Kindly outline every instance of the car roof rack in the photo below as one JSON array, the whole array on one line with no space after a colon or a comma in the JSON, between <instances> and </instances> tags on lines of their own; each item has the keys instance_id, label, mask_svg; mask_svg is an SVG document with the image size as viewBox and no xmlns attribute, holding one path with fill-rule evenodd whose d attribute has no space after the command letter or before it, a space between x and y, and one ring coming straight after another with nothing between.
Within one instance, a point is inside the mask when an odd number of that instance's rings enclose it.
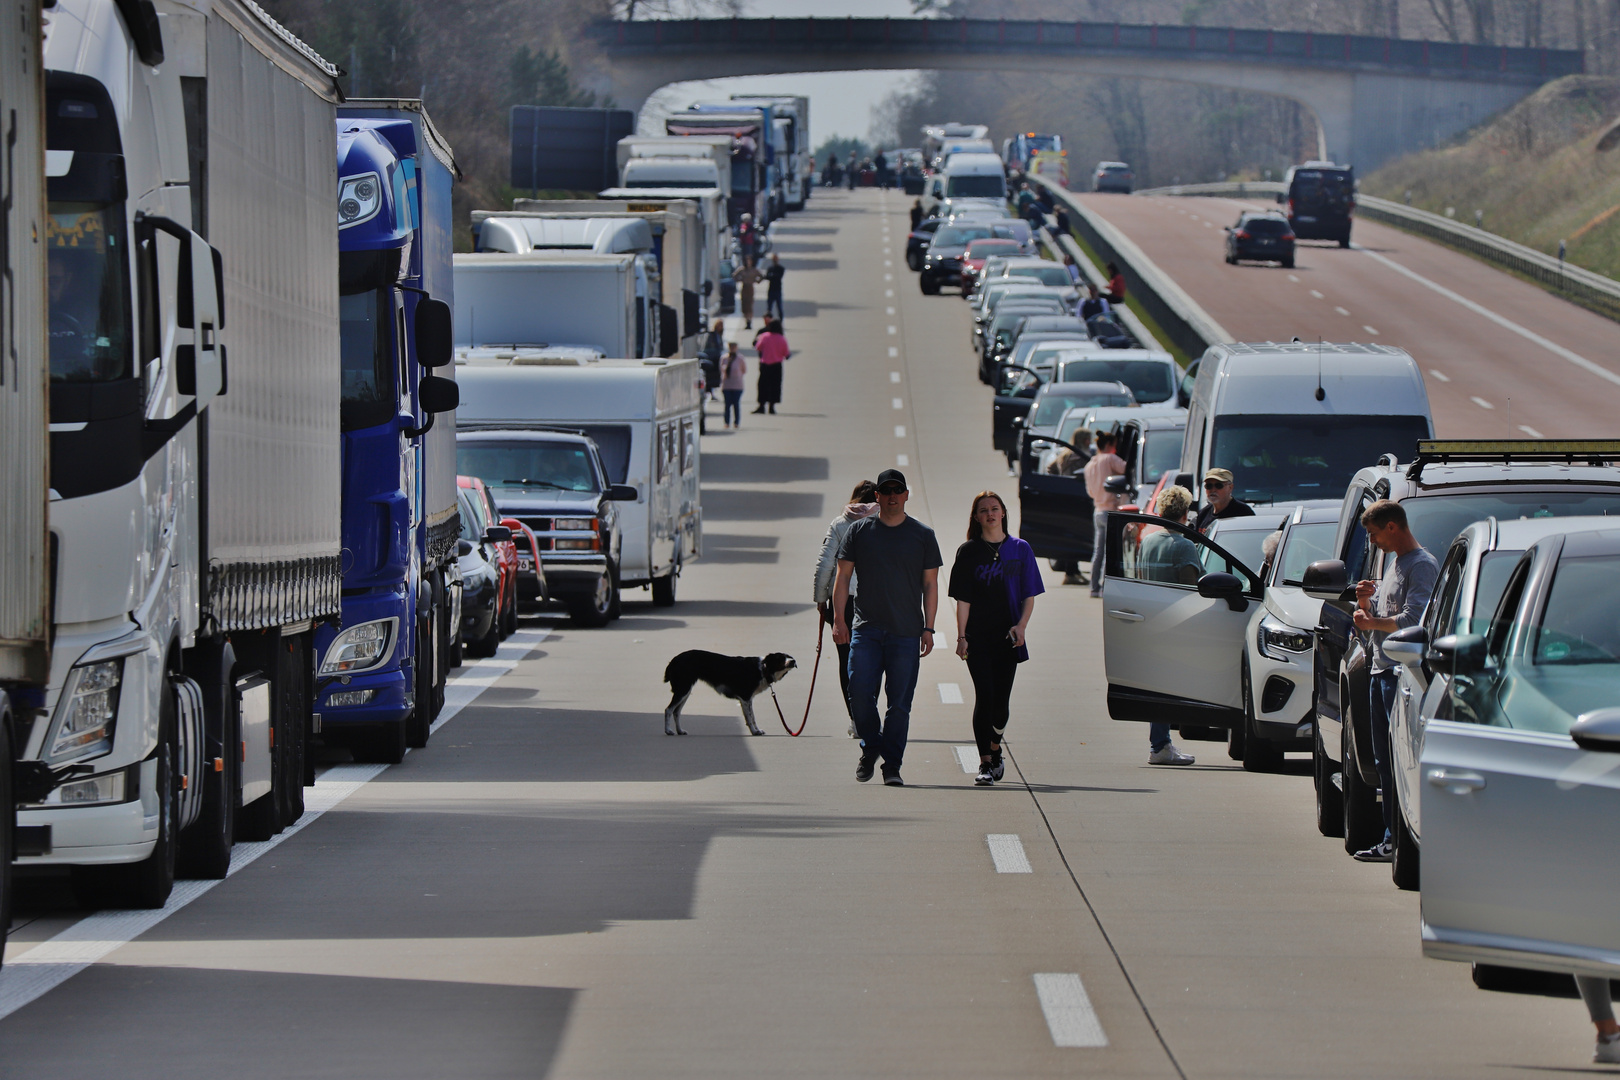
<instances>
[{"instance_id":1,"label":"car roof rack","mask_svg":"<svg viewBox=\"0 0 1620 1080\"><path fill-rule=\"evenodd\" d=\"M1556 463L1597 466L1620 463L1620 440L1579 440L1513 439L1507 440L1418 440L1416 457L1405 474L1409 480L1419 480L1425 466L1431 464L1488 463Z\"/></svg>"}]
</instances>

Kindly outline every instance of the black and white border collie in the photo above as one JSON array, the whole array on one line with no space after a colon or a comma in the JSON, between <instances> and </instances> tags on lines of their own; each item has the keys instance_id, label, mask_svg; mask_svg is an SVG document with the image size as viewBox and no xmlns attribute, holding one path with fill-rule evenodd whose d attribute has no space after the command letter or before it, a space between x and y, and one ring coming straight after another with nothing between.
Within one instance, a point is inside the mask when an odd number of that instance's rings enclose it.
<instances>
[{"instance_id":1,"label":"black and white border collie","mask_svg":"<svg viewBox=\"0 0 1620 1080\"><path fill-rule=\"evenodd\" d=\"M782 653L770 653L763 657L729 656L701 650L688 650L674 657L666 668L663 681L672 685L672 698L664 713L666 735L686 735L680 724L680 715L696 684L701 680L722 696L740 702L743 716L751 734L761 735L753 714L752 699L763 692L797 666L792 657Z\"/></svg>"}]
</instances>

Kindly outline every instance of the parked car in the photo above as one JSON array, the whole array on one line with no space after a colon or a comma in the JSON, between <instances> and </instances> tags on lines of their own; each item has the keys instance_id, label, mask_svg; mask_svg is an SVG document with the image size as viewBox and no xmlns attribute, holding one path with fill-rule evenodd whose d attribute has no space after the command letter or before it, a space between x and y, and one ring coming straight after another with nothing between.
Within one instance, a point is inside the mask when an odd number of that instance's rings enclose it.
<instances>
[{"instance_id":1,"label":"parked car","mask_svg":"<svg viewBox=\"0 0 1620 1080\"><path fill-rule=\"evenodd\" d=\"M481 512L468 488L458 491L458 508L460 512L460 531L458 545L458 568L461 578L457 651L463 650L472 656L486 657L494 655L500 643L500 599L502 590L498 556L482 522Z\"/></svg>"},{"instance_id":2,"label":"parked car","mask_svg":"<svg viewBox=\"0 0 1620 1080\"><path fill-rule=\"evenodd\" d=\"M1286 206L1288 221L1297 238L1336 241L1342 249L1349 247L1355 202L1356 183L1353 168L1324 161L1309 161L1289 170L1285 179L1288 192L1277 196L1278 202Z\"/></svg>"},{"instance_id":3,"label":"parked car","mask_svg":"<svg viewBox=\"0 0 1620 1080\"><path fill-rule=\"evenodd\" d=\"M1004 350L992 359L981 355L980 380L988 384L993 381L998 365L1005 363L1023 367L1038 343L1059 343L1079 347L1089 344L1083 325L1075 316L1064 314L1037 314L1031 316L1018 325L1015 335ZM1047 370L1052 367L1048 361Z\"/></svg>"},{"instance_id":4,"label":"parked car","mask_svg":"<svg viewBox=\"0 0 1620 1080\"><path fill-rule=\"evenodd\" d=\"M1225 228L1225 261L1233 266L1242 260L1274 261L1289 269L1295 265L1295 235L1286 218L1272 211L1243 211L1239 216L1235 224Z\"/></svg>"},{"instance_id":5,"label":"parked car","mask_svg":"<svg viewBox=\"0 0 1620 1080\"><path fill-rule=\"evenodd\" d=\"M1067 307L1060 298L1053 296L1019 297L998 306L995 317L985 326L981 342L980 371L992 371L1009 350L1021 326L1030 318L1063 318L1067 313Z\"/></svg>"},{"instance_id":6,"label":"parked car","mask_svg":"<svg viewBox=\"0 0 1620 1080\"><path fill-rule=\"evenodd\" d=\"M942 217L929 217L920 221L915 229L908 234L906 250L906 265L913 271L921 271L925 253L937 230L945 223Z\"/></svg>"},{"instance_id":7,"label":"parked car","mask_svg":"<svg viewBox=\"0 0 1620 1080\"><path fill-rule=\"evenodd\" d=\"M993 438L997 449L1014 454L1025 472L1035 473L1036 438L1054 435L1058 424L1067 411L1077 407L1127 405L1135 403L1128 388L1119 383L1089 382L1085 383L1044 383L1029 398L995 398L993 404Z\"/></svg>"},{"instance_id":8,"label":"parked car","mask_svg":"<svg viewBox=\"0 0 1620 1080\"><path fill-rule=\"evenodd\" d=\"M497 632L500 639L507 637L516 628L517 582L518 559L517 547L512 534L500 521L500 516L485 480L480 475L457 475L458 487L468 491L481 527L480 532L493 553L491 560L498 570L500 587L497 600Z\"/></svg>"},{"instance_id":9,"label":"parked car","mask_svg":"<svg viewBox=\"0 0 1620 1080\"><path fill-rule=\"evenodd\" d=\"M920 269L919 286L924 295L935 295L943 286L960 285L961 279L960 272L968 247L973 241L994 238L994 231L988 223L977 222L943 224L936 232L924 252Z\"/></svg>"},{"instance_id":10,"label":"parked car","mask_svg":"<svg viewBox=\"0 0 1620 1080\"><path fill-rule=\"evenodd\" d=\"M1073 382L1120 382L1129 387L1136 402L1143 405L1165 403L1176 404L1176 390L1183 372L1168 353L1143 349L1136 350L1098 349L1094 346L1084 346L1077 350L1059 352L1055 358L1056 381Z\"/></svg>"},{"instance_id":11,"label":"parked car","mask_svg":"<svg viewBox=\"0 0 1620 1080\"><path fill-rule=\"evenodd\" d=\"M1092 342L1084 334L1083 325L1076 319L1074 332L1023 332L997 372L1005 371L1015 376L1023 375L1023 368L1032 373L1039 382L1053 381L1056 357L1069 350L1088 347ZM991 380L993 385L1002 385L1003 374Z\"/></svg>"},{"instance_id":12,"label":"parked car","mask_svg":"<svg viewBox=\"0 0 1620 1080\"><path fill-rule=\"evenodd\" d=\"M1134 182L1134 175L1128 163L1114 161L1103 161L1098 163L1093 174L1093 190L1099 192L1113 192L1131 194Z\"/></svg>"},{"instance_id":13,"label":"parked car","mask_svg":"<svg viewBox=\"0 0 1620 1080\"><path fill-rule=\"evenodd\" d=\"M1021 252L1021 245L1014 239L993 237L974 241L968 245L962 259L959 282L964 299L971 297L986 261L991 255L1014 256Z\"/></svg>"},{"instance_id":14,"label":"parked car","mask_svg":"<svg viewBox=\"0 0 1620 1080\"><path fill-rule=\"evenodd\" d=\"M971 333L971 342L974 349L983 353L985 347L983 341L986 325L994 317L996 310L1004 300L1012 297L1045 299L1056 297L1061 303L1063 311L1072 313L1079 297L1073 288L1049 287L1035 283L1003 278L985 283L974 300L974 321Z\"/></svg>"},{"instance_id":15,"label":"parked car","mask_svg":"<svg viewBox=\"0 0 1620 1080\"><path fill-rule=\"evenodd\" d=\"M1027 278L1047 286L1078 289L1068 270L1063 264L1040 258L1021 258L1008 260L1001 268L1001 276L1007 278Z\"/></svg>"},{"instance_id":16,"label":"parked car","mask_svg":"<svg viewBox=\"0 0 1620 1080\"><path fill-rule=\"evenodd\" d=\"M1117 441L1115 451L1126 463L1127 472L1119 478L1128 501L1124 509L1131 509L1131 504L1151 509L1152 502L1142 502L1142 492L1156 493L1162 479L1174 477L1177 471L1186 422L1186 412L1152 413L1145 409L1123 420L1116 431Z\"/></svg>"},{"instance_id":17,"label":"parked car","mask_svg":"<svg viewBox=\"0 0 1620 1080\"><path fill-rule=\"evenodd\" d=\"M1403 466L1391 455L1354 474L1343 497L1331 555L1309 568L1304 591L1324 602L1316 627L1313 664L1316 682L1316 802L1318 829L1326 836L1343 836L1348 853L1378 842L1383 830L1370 737L1366 651L1352 625L1353 594L1345 592L1357 580L1380 577L1384 561L1373 556L1358 518L1373 501L1389 498L1402 504L1415 537L1430 552L1443 552L1470 523L1491 518L1508 520L1620 514L1620 441L1601 440L1547 444L1528 440L1506 449L1499 442L1419 441L1413 461Z\"/></svg>"}]
</instances>

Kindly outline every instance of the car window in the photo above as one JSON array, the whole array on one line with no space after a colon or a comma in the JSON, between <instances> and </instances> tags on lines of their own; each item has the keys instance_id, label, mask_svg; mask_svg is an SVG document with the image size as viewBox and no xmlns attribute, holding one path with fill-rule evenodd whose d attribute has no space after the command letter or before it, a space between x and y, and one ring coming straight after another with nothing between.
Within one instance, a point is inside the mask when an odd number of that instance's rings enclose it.
<instances>
[{"instance_id":1,"label":"car window","mask_svg":"<svg viewBox=\"0 0 1620 1080\"><path fill-rule=\"evenodd\" d=\"M1500 598L1488 622L1485 635L1487 643L1487 656L1500 660L1517 615L1524 587L1534 558L1527 552L1514 564Z\"/></svg>"},{"instance_id":2,"label":"car window","mask_svg":"<svg viewBox=\"0 0 1620 1080\"><path fill-rule=\"evenodd\" d=\"M1221 528L1222 520L1218 520L1208 536L1244 565L1255 568L1260 568L1264 561L1262 546L1266 537L1277 530L1273 528ZM1204 548L1201 552L1201 559L1207 572L1228 572L1225 560L1211 548ZM1245 522L1249 519L1222 519L1234 522Z\"/></svg>"},{"instance_id":3,"label":"car window","mask_svg":"<svg viewBox=\"0 0 1620 1080\"><path fill-rule=\"evenodd\" d=\"M1534 632L1531 652L1536 665L1620 665L1620 606L1613 601L1620 583L1620 556L1604 555L1560 559L1540 624Z\"/></svg>"},{"instance_id":4,"label":"car window","mask_svg":"<svg viewBox=\"0 0 1620 1080\"><path fill-rule=\"evenodd\" d=\"M1428 632L1431 640L1448 632L1451 625L1453 612L1467 565L1467 546L1457 543L1449 552L1441 569L1438 581L1430 602L1424 614L1423 625ZM1441 627L1449 628L1442 632Z\"/></svg>"},{"instance_id":5,"label":"car window","mask_svg":"<svg viewBox=\"0 0 1620 1080\"><path fill-rule=\"evenodd\" d=\"M966 257L972 259L986 259L992 254L1012 252L1019 250L1019 246L1016 241L999 239L974 240L968 247Z\"/></svg>"},{"instance_id":6,"label":"car window","mask_svg":"<svg viewBox=\"0 0 1620 1080\"><path fill-rule=\"evenodd\" d=\"M481 477L489 487L516 492L552 490L570 492L595 492L599 490L598 479L588 446L579 442L549 442L535 439L509 442L478 441L458 443L457 467L462 474Z\"/></svg>"},{"instance_id":7,"label":"car window","mask_svg":"<svg viewBox=\"0 0 1620 1080\"><path fill-rule=\"evenodd\" d=\"M1251 218L1240 221L1239 227L1254 236L1280 236L1290 231L1287 222L1276 218L1263 217L1261 218Z\"/></svg>"},{"instance_id":8,"label":"car window","mask_svg":"<svg viewBox=\"0 0 1620 1080\"><path fill-rule=\"evenodd\" d=\"M1028 422L1027 427L1049 427L1056 424L1069 408L1115 405L1127 405L1131 403L1127 395L1116 393L1098 392L1084 394L1066 393L1045 395L1034 408Z\"/></svg>"},{"instance_id":9,"label":"car window","mask_svg":"<svg viewBox=\"0 0 1620 1080\"><path fill-rule=\"evenodd\" d=\"M1064 267L1055 265L1046 267L1029 266L1013 268L1007 271L1006 277L1014 277L1034 279L1044 285L1053 286L1065 286L1073 284L1068 272Z\"/></svg>"},{"instance_id":10,"label":"car window","mask_svg":"<svg viewBox=\"0 0 1620 1080\"><path fill-rule=\"evenodd\" d=\"M1296 523L1288 532L1282 543L1282 549L1277 558L1279 568L1278 579L1284 585L1302 585L1305 570L1313 562L1332 557L1332 544L1336 528L1336 522Z\"/></svg>"},{"instance_id":11,"label":"car window","mask_svg":"<svg viewBox=\"0 0 1620 1080\"><path fill-rule=\"evenodd\" d=\"M1156 403L1170 400L1175 394L1175 368L1171 364L1155 360L1115 360L1094 358L1062 362L1059 380L1076 382L1091 381L1121 382L1130 388L1138 403Z\"/></svg>"},{"instance_id":12,"label":"car window","mask_svg":"<svg viewBox=\"0 0 1620 1080\"><path fill-rule=\"evenodd\" d=\"M1409 526L1420 544L1432 551L1442 550L1471 523L1495 517L1498 521L1576 516L1620 516L1620 490L1596 491L1550 491L1450 492L1442 490L1404 500L1401 504L1407 513Z\"/></svg>"},{"instance_id":13,"label":"car window","mask_svg":"<svg viewBox=\"0 0 1620 1080\"><path fill-rule=\"evenodd\" d=\"M1143 452L1142 481L1149 484L1156 483L1166 472L1179 468L1184 434L1184 430L1167 428L1149 431L1145 435L1145 448Z\"/></svg>"},{"instance_id":14,"label":"car window","mask_svg":"<svg viewBox=\"0 0 1620 1080\"><path fill-rule=\"evenodd\" d=\"M991 238L994 232L987 226L953 226L942 227L935 233L933 244L942 247L959 245L964 246L974 240Z\"/></svg>"},{"instance_id":15,"label":"car window","mask_svg":"<svg viewBox=\"0 0 1620 1080\"><path fill-rule=\"evenodd\" d=\"M1146 530L1138 523L1118 523L1110 526L1110 552L1108 574L1115 577L1114 551L1119 551L1118 576L1191 590L1195 589L1199 578L1211 570L1235 574L1251 590L1258 588L1257 579L1249 568L1222 556L1214 541L1185 526L1157 520L1154 530ZM1113 530L1121 526L1123 530L1118 536L1120 543L1115 544Z\"/></svg>"}]
</instances>

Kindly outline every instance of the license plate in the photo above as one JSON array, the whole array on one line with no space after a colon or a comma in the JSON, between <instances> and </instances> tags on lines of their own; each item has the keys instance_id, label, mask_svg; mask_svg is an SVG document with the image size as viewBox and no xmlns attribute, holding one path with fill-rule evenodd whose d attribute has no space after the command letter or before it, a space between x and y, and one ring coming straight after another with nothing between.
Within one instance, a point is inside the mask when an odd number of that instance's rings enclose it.
<instances>
[{"instance_id":1,"label":"license plate","mask_svg":"<svg viewBox=\"0 0 1620 1080\"><path fill-rule=\"evenodd\" d=\"M526 571L532 569L532 559L525 557L520 557L518 564L519 568Z\"/></svg>"}]
</instances>

